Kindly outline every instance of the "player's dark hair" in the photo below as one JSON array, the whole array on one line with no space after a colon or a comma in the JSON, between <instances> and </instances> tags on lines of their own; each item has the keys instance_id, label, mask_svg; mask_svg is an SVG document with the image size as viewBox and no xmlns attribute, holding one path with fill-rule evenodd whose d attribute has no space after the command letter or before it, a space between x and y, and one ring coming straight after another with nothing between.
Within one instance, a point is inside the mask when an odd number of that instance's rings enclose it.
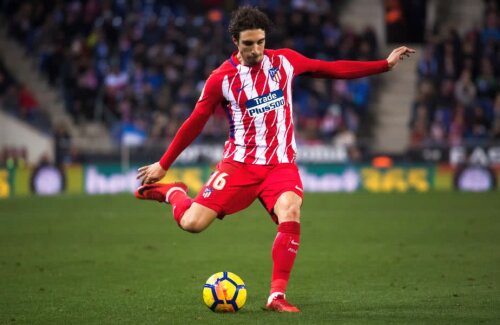
<instances>
[{"instance_id":1,"label":"player's dark hair","mask_svg":"<svg viewBox=\"0 0 500 325\"><path fill-rule=\"evenodd\" d=\"M262 29L267 33L270 29L272 25L270 20L265 13L255 7L247 6L243 6L234 11L232 14L228 29L230 35L239 41L240 32L247 30L256 29Z\"/></svg>"}]
</instances>

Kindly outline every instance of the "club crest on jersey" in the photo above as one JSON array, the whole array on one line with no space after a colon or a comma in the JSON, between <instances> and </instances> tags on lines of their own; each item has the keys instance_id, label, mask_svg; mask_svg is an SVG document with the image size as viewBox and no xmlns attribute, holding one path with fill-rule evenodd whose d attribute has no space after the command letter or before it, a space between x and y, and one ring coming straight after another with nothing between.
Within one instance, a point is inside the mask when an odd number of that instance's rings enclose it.
<instances>
[{"instance_id":1,"label":"club crest on jersey","mask_svg":"<svg viewBox=\"0 0 500 325\"><path fill-rule=\"evenodd\" d=\"M206 187L202 195L203 195L204 198L207 198L212 194L213 190L211 187Z\"/></svg>"},{"instance_id":2,"label":"club crest on jersey","mask_svg":"<svg viewBox=\"0 0 500 325\"><path fill-rule=\"evenodd\" d=\"M282 90L278 89L269 93L261 95L261 96L250 99L246 102L246 106L248 114L252 117L271 111L284 107L285 103L284 95Z\"/></svg>"},{"instance_id":3,"label":"club crest on jersey","mask_svg":"<svg viewBox=\"0 0 500 325\"><path fill-rule=\"evenodd\" d=\"M281 80L281 75L279 71L279 68L275 67L269 69L269 75L274 82L279 83Z\"/></svg>"}]
</instances>

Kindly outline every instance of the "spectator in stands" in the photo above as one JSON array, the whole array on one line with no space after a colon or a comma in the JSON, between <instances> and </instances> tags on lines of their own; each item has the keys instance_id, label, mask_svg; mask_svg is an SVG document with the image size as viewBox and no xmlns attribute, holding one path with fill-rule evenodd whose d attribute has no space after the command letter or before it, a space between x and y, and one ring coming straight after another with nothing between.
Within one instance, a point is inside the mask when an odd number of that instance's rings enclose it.
<instances>
[{"instance_id":1,"label":"spectator in stands","mask_svg":"<svg viewBox=\"0 0 500 325\"><path fill-rule=\"evenodd\" d=\"M475 85L472 80L471 71L465 68L462 72L460 77L455 84L455 96L458 102L466 106L472 105L476 97L477 91Z\"/></svg>"},{"instance_id":2,"label":"spectator in stands","mask_svg":"<svg viewBox=\"0 0 500 325\"><path fill-rule=\"evenodd\" d=\"M414 110L415 112L413 120L410 123L411 128L410 141L410 150L418 149L427 143L429 122L429 108L421 103L422 104L417 104Z\"/></svg>"},{"instance_id":3,"label":"spectator in stands","mask_svg":"<svg viewBox=\"0 0 500 325\"><path fill-rule=\"evenodd\" d=\"M450 79L442 79L440 85L439 93L436 100L436 106L444 110L451 111L456 101L455 94L455 84L454 80ZM439 82L438 85L439 87Z\"/></svg>"},{"instance_id":4,"label":"spectator in stands","mask_svg":"<svg viewBox=\"0 0 500 325\"><path fill-rule=\"evenodd\" d=\"M79 112L88 120L94 120L95 114L96 98L98 94L98 81L97 76L94 70L89 67L83 66L79 66L77 77L76 84L74 88L74 95L75 100L81 102L82 108L82 112Z\"/></svg>"},{"instance_id":5,"label":"spectator in stands","mask_svg":"<svg viewBox=\"0 0 500 325\"><path fill-rule=\"evenodd\" d=\"M417 92L417 97L414 101L412 105L412 110L410 122L411 127L413 126L416 119L424 115L423 111L425 111L425 115L427 122L430 122L430 118L431 114L435 109L436 103L435 88L433 82L429 80L423 80L419 85Z\"/></svg>"},{"instance_id":6,"label":"spectator in stands","mask_svg":"<svg viewBox=\"0 0 500 325\"><path fill-rule=\"evenodd\" d=\"M491 61L487 58L483 57L480 62L481 62L480 74L478 76L474 84L477 86L477 94L479 98L494 98L496 92L500 90L500 86L498 78L495 76L493 68Z\"/></svg>"},{"instance_id":7,"label":"spectator in stands","mask_svg":"<svg viewBox=\"0 0 500 325\"><path fill-rule=\"evenodd\" d=\"M71 137L68 130L66 125L62 122L57 122L54 133L55 158L55 162L57 166L67 163L71 162L70 156L71 148Z\"/></svg>"},{"instance_id":8,"label":"spectator in stands","mask_svg":"<svg viewBox=\"0 0 500 325\"><path fill-rule=\"evenodd\" d=\"M25 84L19 84L17 93L20 111L20 114L23 119L29 120L33 120L39 105L38 102L33 94Z\"/></svg>"},{"instance_id":9,"label":"spectator in stands","mask_svg":"<svg viewBox=\"0 0 500 325\"><path fill-rule=\"evenodd\" d=\"M419 61L417 65L417 70L420 80L425 79L435 79L438 75L438 63L434 55L432 46L427 46L424 51L422 56Z\"/></svg>"},{"instance_id":10,"label":"spectator in stands","mask_svg":"<svg viewBox=\"0 0 500 325\"><path fill-rule=\"evenodd\" d=\"M341 108L339 104L332 103L329 107L319 126L319 130L322 138L327 143L331 141L338 132L341 126L344 122L342 117Z\"/></svg>"},{"instance_id":11,"label":"spectator in stands","mask_svg":"<svg viewBox=\"0 0 500 325\"><path fill-rule=\"evenodd\" d=\"M447 129L445 119L445 110L439 109L435 111L434 117L430 126L429 135L429 144L433 146L439 146L439 147L447 145L446 132Z\"/></svg>"},{"instance_id":12,"label":"spectator in stands","mask_svg":"<svg viewBox=\"0 0 500 325\"><path fill-rule=\"evenodd\" d=\"M485 26L481 33L481 39L483 43L487 43L491 41L498 42L500 41L500 26L498 16L497 8L490 7L488 12L486 14L486 19Z\"/></svg>"},{"instance_id":13,"label":"spectator in stands","mask_svg":"<svg viewBox=\"0 0 500 325\"><path fill-rule=\"evenodd\" d=\"M466 138L470 143L475 144L479 143L483 140L489 139L491 126L491 121L487 119L483 108L479 105L475 105L472 110L472 112L466 134L465 135Z\"/></svg>"},{"instance_id":14,"label":"spectator in stands","mask_svg":"<svg viewBox=\"0 0 500 325\"><path fill-rule=\"evenodd\" d=\"M112 102L123 97L126 88L128 83L128 76L126 72L120 70L118 64L113 64L110 70L106 75L104 83L105 87L105 93L107 100Z\"/></svg>"},{"instance_id":15,"label":"spectator in stands","mask_svg":"<svg viewBox=\"0 0 500 325\"><path fill-rule=\"evenodd\" d=\"M465 120L464 122L465 110L462 104L457 104L457 106L455 107L451 123L449 128L448 139L448 144L451 146L457 146L463 144L463 139L465 132Z\"/></svg>"}]
</instances>

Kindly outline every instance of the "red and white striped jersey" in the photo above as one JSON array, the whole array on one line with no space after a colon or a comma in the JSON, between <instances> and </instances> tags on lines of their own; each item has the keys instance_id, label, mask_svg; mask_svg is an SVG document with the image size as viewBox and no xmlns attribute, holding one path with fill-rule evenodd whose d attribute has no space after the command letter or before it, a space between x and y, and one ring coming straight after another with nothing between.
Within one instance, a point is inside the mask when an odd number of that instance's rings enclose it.
<instances>
[{"instance_id":1,"label":"red and white striped jersey","mask_svg":"<svg viewBox=\"0 0 500 325\"><path fill-rule=\"evenodd\" d=\"M264 165L291 162L295 159L296 148L292 115L292 81L297 75L296 63L290 54L291 50L265 50L262 62L255 66L247 66L240 64L234 55L217 69L207 81L202 97L221 92L223 105L226 110L230 126L229 138L225 145L224 159L231 159L243 163Z\"/></svg>"},{"instance_id":2,"label":"red and white striped jersey","mask_svg":"<svg viewBox=\"0 0 500 325\"><path fill-rule=\"evenodd\" d=\"M312 77L329 78L357 78L389 70L387 60L373 61L336 61L332 62L310 59L290 49L279 49L277 50L265 50L263 60L255 66L246 66L239 63L235 53L209 76L192 114L181 127L160 161L160 165L166 170L177 157L199 134L205 124L218 106L222 106L226 111L230 126L230 134L224 150L224 158L248 164L266 165L293 162L296 155L296 148L292 115L292 81L297 76L308 72Z\"/></svg>"}]
</instances>

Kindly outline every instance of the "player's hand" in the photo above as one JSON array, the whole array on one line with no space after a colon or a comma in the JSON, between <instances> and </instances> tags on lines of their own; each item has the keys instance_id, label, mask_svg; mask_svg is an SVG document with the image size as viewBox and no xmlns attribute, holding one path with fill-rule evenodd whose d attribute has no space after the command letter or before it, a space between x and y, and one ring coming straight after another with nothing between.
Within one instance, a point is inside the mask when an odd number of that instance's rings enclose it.
<instances>
[{"instance_id":1,"label":"player's hand","mask_svg":"<svg viewBox=\"0 0 500 325\"><path fill-rule=\"evenodd\" d=\"M394 49L390 54L387 59L389 67L389 69L391 69L395 66L396 66L399 61L402 60L407 57L410 57L411 54L415 53L415 50L407 47L405 46L401 46L401 47Z\"/></svg>"},{"instance_id":2,"label":"player's hand","mask_svg":"<svg viewBox=\"0 0 500 325\"><path fill-rule=\"evenodd\" d=\"M166 172L161 166L158 161L157 162L150 165L144 166L139 168L138 170L137 179L140 179L142 184L147 184L154 183L159 181L165 176Z\"/></svg>"}]
</instances>

